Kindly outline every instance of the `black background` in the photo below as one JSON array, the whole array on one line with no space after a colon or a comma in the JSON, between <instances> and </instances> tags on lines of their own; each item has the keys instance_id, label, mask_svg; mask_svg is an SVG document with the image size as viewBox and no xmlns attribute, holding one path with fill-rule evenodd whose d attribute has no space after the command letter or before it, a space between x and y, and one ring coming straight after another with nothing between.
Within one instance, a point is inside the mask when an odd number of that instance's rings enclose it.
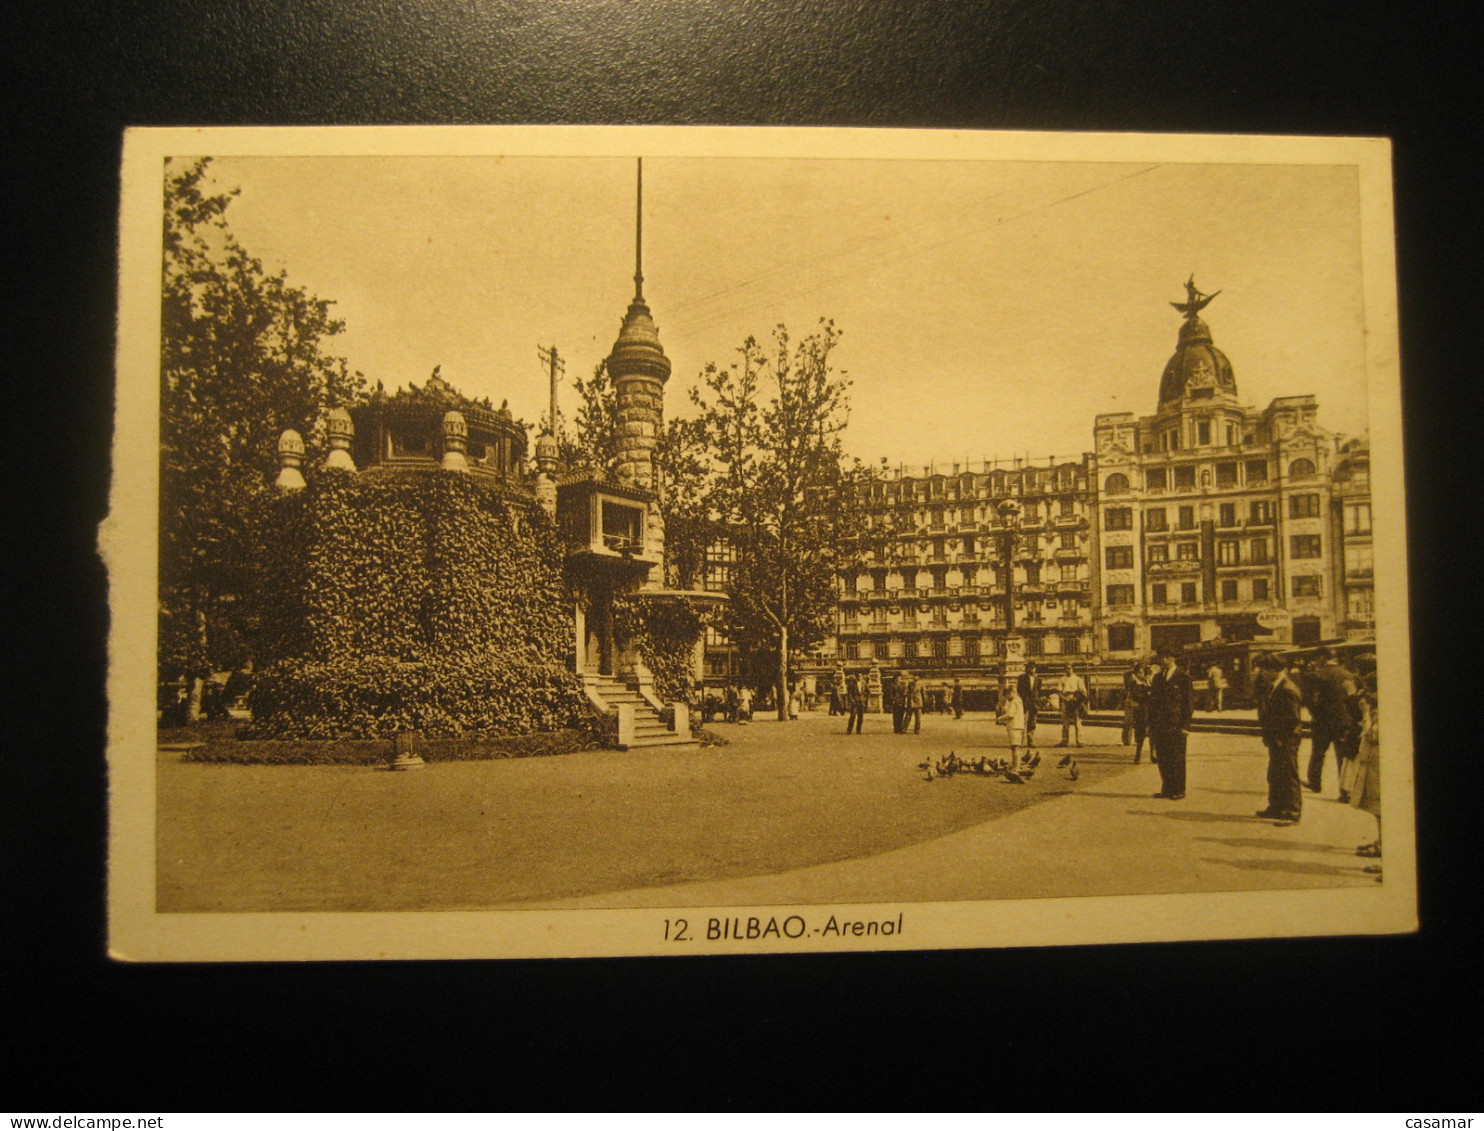
<instances>
[{"instance_id":1,"label":"black background","mask_svg":"<svg viewBox=\"0 0 1484 1131\"><path fill-rule=\"evenodd\" d=\"M11 586L3 794L7 1106L40 1111L287 1108L749 1106L1440 1110L1477 1101L1479 948L1473 934L1479 753L1462 723L1475 691L1472 485L1478 480L1474 161L1471 20L1406 5L1068 2L934 3L645 0L192 3L30 4L8 10L9 131L6 146L6 430ZM1417 937L841 956L530 962L129 967L103 958L105 576L92 551L108 488L119 152L125 125L617 123L757 124L1386 135L1394 138L1410 523L1422 929Z\"/></svg>"}]
</instances>

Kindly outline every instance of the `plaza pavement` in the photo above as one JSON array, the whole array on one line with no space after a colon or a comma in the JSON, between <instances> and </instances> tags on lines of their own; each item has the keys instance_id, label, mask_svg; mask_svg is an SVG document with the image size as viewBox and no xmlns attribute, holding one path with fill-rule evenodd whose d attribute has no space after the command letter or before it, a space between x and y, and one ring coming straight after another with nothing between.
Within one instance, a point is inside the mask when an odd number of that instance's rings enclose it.
<instances>
[{"instance_id":1,"label":"plaza pavement","mask_svg":"<svg viewBox=\"0 0 1484 1131\"><path fill-rule=\"evenodd\" d=\"M916 764L953 750L966 757L1006 755L1004 731L987 714L925 717L921 735L894 736L885 716L869 716L863 737L843 734L844 719L820 713L787 724L716 725L727 746L433 764L414 774L391 774L374 767L183 764L176 753L159 756L157 835L158 905L161 911L409 910L491 907L617 907L923 901L1305 888L1372 884L1353 848L1375 836L1371 817L1333 800L1333 767L1327 797L1307 796L1302 824L1281 829L1252 815L1265 803L1265 753L1252 736L1193 733L1185 801L1156 800L1157 768L1134 764L1112 728L1088 728L1079 781L1054 768L1056 749L1044 747L1041 771L1023 786L972 773L927 782ZM1043 724L1041 742L1055 741L1060 727Z\"/></svg>"},{"instance_id":2,"label":"plaza pavement","mask_svg":"<svg viewBox=\"0 0 1484 1131\"><path fill-rule=\"evenodd\" d=\"M954 833L877 855L741 879L654 887L541 904L556 907L739 906L853 902L919 902L1357 886L1376 883L1354 848L1375 838L1371 816L1336 800L1333 759L1329 759L1325 794L1306 794L1300 824L1283 828L1254 814L1266 805L1266 752L1249 736L1192 733L1189 744L1186 799L1176 802L1152 797L1160 787L1157 767L1145 759L1137 766L1114 728L1089 727L1084 730L1085 747L1128 760L1125 769L1090 783L1061 782L1046 800ZM943 791L983 788L983 778L958 776L923 784L924 789ZM1055 741L1059 728L1044 725L1038 737ZM1045 749L1047 766L1061 750Z\"/></svg>"}]
</instances>

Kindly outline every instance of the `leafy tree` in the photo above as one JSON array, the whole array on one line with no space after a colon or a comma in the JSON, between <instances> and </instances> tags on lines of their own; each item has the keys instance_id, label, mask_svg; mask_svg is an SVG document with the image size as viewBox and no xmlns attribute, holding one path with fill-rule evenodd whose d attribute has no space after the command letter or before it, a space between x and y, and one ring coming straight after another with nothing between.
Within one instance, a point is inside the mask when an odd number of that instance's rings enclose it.
<instances>
[{"instance_id":1,"label":"leafy tree","mask_svg":"<svg viewBox=\"0 0 1484 1131\"><path fill-rule=\"evenodd\" d=\"M285 273L269 274L233 236L225 215L236 192L212 193L207 184L210 158L166 168L161 343L161 448L160 665L162 674L186 675L191 681L190 718L198 717L203 677L217 665L236 666L244 659L256 597L253 582L257 515L277 471L277 437L289 427L302 433L310 463L323 453L324 417L329 408L352 401L365 382L323 346L345 327L330 315L331 303L289 284Z\"/></svg>"},{"instance_id":2,"label":"leafy tree","mask_svg":"<svg viewBox=\"0 0 1484 1131\"><path fill-rule=\"evenodd\" d=\"M830 357L841 336L831 321L822 320L817 331L794 344L784 326L775 328L771 351L749 337L738 350L738 359L727 367L708 364L691 396L698 412L689 436L692 454L704 464L704 480L697 497L713 523L729 537L737 551L726 621L728 631L745 653L770 671L778 691L779 719L786 719L790 652L816 646L832 629L836 597L835 580L849 514L840 440L848 415L848 380L834 369Z\"/></svg>"}]
</instances>

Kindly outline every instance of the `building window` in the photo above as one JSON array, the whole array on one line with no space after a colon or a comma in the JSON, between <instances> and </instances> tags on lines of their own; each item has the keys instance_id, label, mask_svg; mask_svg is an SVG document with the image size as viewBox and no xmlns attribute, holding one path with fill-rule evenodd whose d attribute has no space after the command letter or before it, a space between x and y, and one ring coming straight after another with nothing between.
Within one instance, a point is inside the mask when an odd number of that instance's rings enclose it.
<instances>
[{"instance_id":1,"label":"building window","mask_svg":"<svg viewBox=\"0 0 1484 1131\"><path fill-rule=\"evenodd\" d=\"M1076 581L1078 574L1078 568L1076 564L1070 563L1063 563L1060 568L1060 578L1063 582Z\"/></svg>"},{"instance_id":2,"label":"building window","mask_svg":"<svg viewBox=\"0 0 1484 1131\"><path fill-rule=\"evenodd\" d=\"M1025 566L1025 584L1034 586L1040 584L1040 576L1041 564L1038 562L1028 562Z\"/></svg>"},{"instance_id":3,"label":"building window","mask_svg":"<svg viewBox=\"0 0 1484 1131\"><path fill-rule=\"evenodd\" d=\"M1108 476L1105 482L1105 491L1109 494L1119 494L1126 493L1130 487L1129 478L1120 472Z\"/></svg>"},{"instance_id":4,"label":"building window","mask_svg":"<svg viewBox=\"0 0 1484 1131\"><path fill-rule=\"evenodd\" d=\"M1246 481L1249 486L1268 483L1268 464L1266 460L1252 460L1245 463Z\"/></svg>"},{"instance_id":5,"label":"building window","mask_svg":"<svg viewBox=\"0 0 1484 1131\"><path fill-rule=\"evenodd\" d=\"M1119 584L1106 586L1107 601L1108 605L1130 605L1134 603L1134 586L1130 584Z\"/></svg>"},{"instance_id":6,"label":"building window","mask_svg":"<svg viewBox=\"0 0 1484 1131\"><path fill-rule=\"evenodd\" d=\"M1147 555L1148 562L1153 563L1165 563L1168 559L1168 545L1164 543L1156 543L1148 546Z\"/></svg>"},{"instance_id":7,"label":"building window","mask_svg":"<svg viewBox=\"0 0 1484 1131\"><path fill-rule=\"evenodd\" d=\"M1026 639L1025 648L1026 655L1031 656L1039 656L1043 654L1043 645L1042 638L1036 634Z\"/></svg>"},{"instance_id":8,"label":"building window","mask_svg":"<svg viewBox=\"0 0 1484 1131\"><path fill-rule=\"evenodd\" d=\"M1371 589L1353 589L1347 593L1347 611L1350 618L1360 620L1373 620L1373 595Z\"/></svg>"},{"instance_id":9,"label":"building window","mask_svg":"<svg viewBox=\"0 0 1484 1131\"><path fill-rule=\"evenodd\" d=\"M1302 479L1314 477L1315 472L1315 464L1307 458L1300 458L1291 462L1289 466L1289 479Z\"/></svg>"},{"instance_id":10,"label":"building window","mask_svg":"<svg viewBox=\"0 0 1484 1131\"><path fill-rule=\"evenodd\" d=\"M1223 579L1220 583L1220 596L1222 601L1234 601L1238 600L1238 582L1234 579Z\"/></svg>"},{"instance_id":11,"label":"building window","mask_svg":"<svg viewBox=\"0 0 1484 1131\"><path fill-rule=\"evenodd\" d=\"M1252 599L1260 601L1269 599L1269 580L1266 578L1254 578L1251 583L1252 589Z\"/></svg>"},{"instance_id":12,"label":"building window","mask_svg":"<svg viewBox=\"0 0 1484 1131\"><path fill-rule=\"evenodd\" d=\"M932 640L931 645L931 653L934 658L941 659L946 659L948 652L948 642L946 638L940 637Z\"/></svg>"},{"instance_id":13,"label":"building window","mask_svg":"<svg viewBox=\"0 0 1484 1131\"><path fill-rule=\"evenodd\" d=\"M1240 542L1233 539L1225 539L1217 542L1218 564L1227 566L1240 564Z\"/></svg>"},{"instance_id":14,"label":"building window","mask_svg":"<svg viewBox=\"0 0 1484 1131\"><path fill-rule=\"evenodd\" d=\"M1194 604L1197 600L1197 587L1195 582L1182 582L1180 586L1181 598L1182 604Z\"/></svg>"},{"instance_id":15,"label":"building window","mask_svg":"<svg viewBox=\"0 0 1484 1131\"><path fill-rule=\"evenodd\" d=\"M1199 445L1209 445L1211 437L1211 429L1210 422L1206 420L1197 421L1197 441Z\"/></svg>"},{"instance_id":16,"label":"building window","mask_svg":"<svg viewBox=\"0 0 1484 1131\"><path fill-rule=\"evenodd\" d=\"M1153 491L1164 491L1167 487L1167 472L1165 468L1152 468L1145 471L1145 478L1146 488Z\"/></svg>"},{"instance_id":17,"label":"building window","mask_svg":"<svg viewBox=\"0 0 1484 1131\"><path fill-rule=\"evenodd\" d=\"M1235 426L1228 423L1225 427L1225 443L1228 447L1237 445L1237 430Z\"/></svg>"},{"instance_id":18,"label":"building window","mask_svg":"<svg viewBox=\"0 0 1484 1131\"><path fill-rule=\"evenodd\" d=\"M1296 617L1293 622L1292 633L1294 644L1299 645L1317 644L1320 639L1320 631L1321 625L1318 617Z\"/></svg>"},{"instance_id":19,"label":"building window","mask_svg":"<svg viewBox=\"0 0 1484 1131\"><path fill-rule=\"evenodd\" d=\"M1371 546L1352 546L1346 547L1345 554L1347 575L1356 576L1364 576L1373 573L1373 551Z\"/></svg>"},{"instance_id":20,"label":"building window","mask_svg":"<svg viewBox=\"0 0 1484 1131\"><path fill-rule=\"evenodd\" d=\"M1110 546L1105 548L1105 560L1107 569L1124 569L1133 568L1133 546Z\"/></svg>"},{"instance_id":21,"label":"building window","mask_svg":"<svg viewBox=\"0 0 1484 1131\"><path fill-rule=\"evenodd\" d=\"M1180 561L1196 561L1200 560L1199 543L1192 541L1181 541L1176 544L1176 559Z\"/></svg>"},{"instance_id":22,"label":"building window","mask_svg":"<svg viewBox=\"0 0 1484 1131\"><path fill-rule=\"evenodd\" d=\"M1174 469L1174 486L1176 490L1189 490L1194 489L1196 483L1194 466L1179 466Z\"/></svg>"},{"instance_id":23,"label":"building window","mask_svg":"<svg viewBox=\"0 0 1484 1131\"><path fill-rule=\"evenodd\" d=\"M847 641L844 646L845 656L846 660L856 660L860 658L859 653L859 643L855 641Z\"/></svg>"},{"instance_id":24,"label":"building window","mask_svg":"<svg viewBox=\"0 0 1484 1131\"><path fill-rule=\"evenodd\" d=\"M1318 597L1320 593L1320 575L1297 575L1292 578L1292 591L1295 597Z\"/></svg>"},{"instance_id":25,"label":"building window","mask_svg":"<svg viewBox=\"0 0 1484 1131\"><path fill-rule=\"evenodd\" d=\"M1168 603L1167 596L1167 584L1159 583L1151 585L1151 603L1157 605L1163 605Z\"/></svg>"},{"instance_id":26,"label":"building window","mask_svg":"<svg viewBox=\"0 0 1484 1131\"><path fill-rule=\"evenodd\" d=\"M642 548L643 511L641 507L629 506L604 500L601 504L601 527L604 544L608 549L622 552L637 551Z\"/></svg>"},{"instance_id":27,"label":"building window","mask_svg":"<svg viewBox=\"0 0 1484 1131\"><path fill-rule=\"evenodd\" d=\"M1116 507L1105 509L1105 528L1109 530L1128 530L1132 528L1132 509L1127 507Z\"/></svg>"},{"instance_id":28,"label":"building window","mask_svg":"<svg viewBox=\"0 0 1484 1131\"><path fill-rule=\"evenodd\" d=\"M1080 649L1080 638L1075 635L1066 635L1061 638L1061 653L1069 655L1078 654Z\"/></svg>"},{"instance_id":29,"label":"building window","mask_svg":"<svg viewBox=\"0 0 1484 1131\"><path fill-rule=\"evenodd\" d=\"M843 582L844 592L850 595L855 595L858 591L858 580L856 575L852 573L844 577Z\"/></svg>"},{"instance_id":30,"label":"building window","mask_svg":"<svg viewBox=\"0 0 1484 1131\"><path fill-rule=\"evenodd\" d=\"M1307 559L1321 557L1321 535L1314 534L1290 535L1290 557L1297 559Z\"/></svg>"},{"instance_id":31,"label":"building window","mask_svg":"<svg viewBox=\"0 0 1484 1131\"><path fill-rule=\"evenodd\" d=\"M1221 527L1232 527L1237 525L1236 506L1234 503L1222 503L1219 507L1219 517L1218 522Z\"/></svg>"},{"instance_id":32,"label":"building window","mask_svg":"<svg viewBox=\"0 0 1484 1131\"><path fill-rule=\"evenodd\" d=\"M1236 487L1238 482L1237 464L1233 462L1217 463L1215 469L1217 487Z\"/></svg>"},{"instance_id":33,"label":"building window","mask_svg":"<svg viewBox=\"0 0 1484 1131\"><path fill-rule=\"evenodd\" d=\"M1249 525L1270 525L1273 521L1273 510L1271 500L1260 500L1251 502L1249 512Z\"/></svg>"},{"instance_id":34,"label":"building window","mask_svg":"<svg viewBox=\"0 0 1484 1131\"><path fill-rule=\"evenodd\" d=\"M1308 494L1291 495L1289 499L1289 518L1317 518L1320 513L1320 495Z\"/></svg>"},{"instance_id":35,"label":"building window","mask_svg":"<svg viewBox=\"0 0 1484 1131\"><path fill-rule=\"evenodd\" d=\"M1367 503L1347 503L1344 507L1344 533L1349 534L1363 534L1371 532L1371 505Z\"/></svg>"},{"instance_id":36,"label":"building window","mask_svg":"<svg viewBox=\"0 0 1484 1131\"><path fill-rule=\"evenodd\" d=\"M1163 507L1149 509L1145 514L1145 529L1151 531L1163 531L1168 530L1166 512Z\"/></svg>"},{"instance_id":37,"label":"building window","mask_svg":"<svg viewBox=\"0 0 1484 1131\"><path fill-rule=\"evenodd\" d=\"M1178 528L1184 530L1195 529L1195 508L1192 506L1181 506L1178 511Z\"/></svg>"},{"instance_id":38,"label":"building window","mask_svg":"<svg viewBox=\"0 0 1484 1131\"><path fill-rule=\"evenodd\" d=\"M1107 629L1108 650L1113 651L1132 651L1135 646L1134 627L1130 625L1110 625Z\"/></svg>"},{"instance_id":39,"label":"building window","mask_svg":"<svg viewBox=\"0 0 1484 1131\"><path fill-rule=\"evenodd\" d=\"M859 614L858 609L852 606L847 608L843 612L843 620L845 625L850 628L854 628L859 622Z\"/></svg>"},{"instance_id":40,"label":"building window","mask_svg":"<svg viewBox=\"0 0 1484 1131\"><path fill-rule=\"evenodd\" d=\"M1060 549L1065 550L1076 550L1078 545L1078 537L1076 531L1065 531L1060 534Z\"/></svg>"},{"instance_id":41,"label":"building window","mask_svg":"<svg viewBox=\"0 0 1484 1131\"><path fill-rule=\"evenodd\" d=\"M907 640L903 642L903 658L908 659L916 659L918 652L917 641L913 640Z\"/></svg>"}]
</instances>

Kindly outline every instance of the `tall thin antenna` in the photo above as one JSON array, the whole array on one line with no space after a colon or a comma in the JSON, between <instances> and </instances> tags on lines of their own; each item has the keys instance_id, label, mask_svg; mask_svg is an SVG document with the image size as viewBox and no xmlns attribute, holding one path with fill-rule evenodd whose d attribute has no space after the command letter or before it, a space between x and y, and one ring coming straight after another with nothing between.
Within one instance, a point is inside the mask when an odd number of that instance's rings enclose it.
<instances>
[{"instance_id":1,"label":"tall thin antenna","mask_svg":"<svg viewBox=\"0 0 1484 1131\"><path fill-rule=\"evenodd\" d=\"M548 365L550 402L549 431L552 436L557 436L558 404L558 374L565 374L565 361L559 356L558 347L554 344L548 348L538 347L538 355Z\"/></svg>"},{"instance_id":2,"label":"tall thin antenna","mask_svg":"<svg viewBox=\"0 0 1484 1131\"><path fill-rule=\"evenodd\" d=\"M637 161L636 222L636 250L635 295L636 299L642 300L642 230L643 208L643 187L642 156Z\"/></svg>"}]
</instances>

